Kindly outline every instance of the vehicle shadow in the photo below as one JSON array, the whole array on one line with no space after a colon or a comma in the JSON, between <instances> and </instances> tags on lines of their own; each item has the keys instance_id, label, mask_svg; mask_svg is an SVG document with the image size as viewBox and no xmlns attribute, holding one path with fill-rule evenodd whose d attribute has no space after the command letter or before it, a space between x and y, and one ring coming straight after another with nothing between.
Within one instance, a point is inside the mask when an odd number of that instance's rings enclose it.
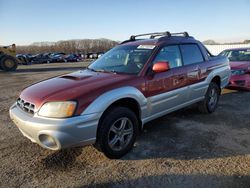
<instances>
[{"instance_id":1,"label":"vehicle shadow","mask_svg":"<svg viewBox=\"0 0 250 188\"><path fill-rule=\"evenodd\" d=\"M139 137L137 142L132 152L122 158L125 160L134 160L158 158L193 159L204 159L250 154L250 125L249 123L250 119L249 115L250 107L250 93L240 91L238 92L229 92L222 95L218 108L213 114L204 114L200 113L196 105L177 111L145 124L144 131Z\"/></svg>"},{"instance_id":2,"label":"vehicle shadow","mask_svg":"<svg viewBox=\"0 0 250 188\"><path fill-rule=\"evenodd\" d=\"M52 169L59 168L66 168L72 165L75 161L77 157L77 156L81 155L82 151L82 148L77 147L75 148L67 149L55 152L49 155L45 158L43 158L41 162L44 167Z\"/></svg>"},{"instance_id":3,"label":"vehicle shadow","mask_svg":"<svg viewBox=\"0 0 250 188\"><path fill-rule=\"evenodd\" d=\"M219 187L222 188L226 188L237 187L246 188L250 187L250 176L227 176L205 175L188 175L168 174L163 174L165 175L148 176L144 176L139 178L119 181L115 182L109 182L97 184L93 184L86 186L78 186L83 188L88 187L107 187L111 188L113 187L117 188L138 187L145 187L149 188L151 187L153 188L158 187L156 188L165 187L208 187L215 188Z\"/></svg>"}]
</instances>

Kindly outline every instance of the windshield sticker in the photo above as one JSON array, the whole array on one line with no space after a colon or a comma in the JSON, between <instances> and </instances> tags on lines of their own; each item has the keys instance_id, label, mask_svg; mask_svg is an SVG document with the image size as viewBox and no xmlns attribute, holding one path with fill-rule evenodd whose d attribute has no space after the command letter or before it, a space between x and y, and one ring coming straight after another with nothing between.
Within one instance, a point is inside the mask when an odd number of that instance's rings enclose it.
<instances>
[{"instance_id":1,"label":"windshield sticker","mask_svg":"<svg viewBox=\"0 0 250 188\"><path fill-rule=\"evenodd\" d=\"M154 49L155 47L155 45L140 45L136 48L139 49Z\"/></svg>"}]
</instances>

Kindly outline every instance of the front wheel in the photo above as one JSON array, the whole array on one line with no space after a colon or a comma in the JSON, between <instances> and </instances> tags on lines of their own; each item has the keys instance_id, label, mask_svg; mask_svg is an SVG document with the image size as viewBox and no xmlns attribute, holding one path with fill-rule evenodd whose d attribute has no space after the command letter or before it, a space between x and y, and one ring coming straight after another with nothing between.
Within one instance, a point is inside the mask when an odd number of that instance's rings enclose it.
<instances>
[{"instance_id":1,"label":"front wheel","mask_svg":"<svg viewBox=\"0 0 250 188\"><path fill-rule=\"evenodd\" d=\"M199 103L199 108L201 112L206 113L210 113L214 112L218 105L220 94L220 89L217 83L211 82L209 85L207 92L205 96L205 99Z\"/></svg>"},{"instance_id":2,"label":"front wheel","mask_svg":"<svg viewBox=\"0 0 250 188\"><path fill-rule=\"evenodd\" d=\"M134 112L127 108L123 107L115 107L109 111L101 121L98 128L97 136L97 140L95 146L96 146L98 150L102 151L108 158L115 159L121 158L123 156L131 150L134 144L139 129L139 125L138 120Z\"/></svg>"},{"instance_id":3,"label":"front wheel","mask_svg":"<svg viewBox=\"0 0 250 188\"><path fill-rule=\"evenodd\" d=\"M17 61L14 57L6 55L5 56L1 58L0 62L0 66L2 70L7 71L15 71L17 69L18 63Z\"/></svg>"}]
</instances>

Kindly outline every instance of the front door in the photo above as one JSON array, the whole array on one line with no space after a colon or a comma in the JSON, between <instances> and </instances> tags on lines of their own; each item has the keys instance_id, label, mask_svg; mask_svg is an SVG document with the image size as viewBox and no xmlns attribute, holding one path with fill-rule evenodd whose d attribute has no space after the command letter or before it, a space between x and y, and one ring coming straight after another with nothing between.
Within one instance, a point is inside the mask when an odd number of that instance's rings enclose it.
<instances>
[{"instance_id":1,"label":"front door","mask_svg":"<svg viewBox=\"0 0 250 188\"><path fill-rule=\"evenodd\" d=\"M162 115L186 101L186 94L185 90L187 83L187 79L186 68L182 64L182 60L179 47L178 45L171 45L161 48L161 49L156 56L155 61L154 59L153 64L157 62L162 61L168 62L170 66L170 70L160 73L156 73L152 76L148 76L146 79L147 91L147 95L149 102L148 108L150 113L149 116L158 114Z\"/></svg>"}]
</instances>

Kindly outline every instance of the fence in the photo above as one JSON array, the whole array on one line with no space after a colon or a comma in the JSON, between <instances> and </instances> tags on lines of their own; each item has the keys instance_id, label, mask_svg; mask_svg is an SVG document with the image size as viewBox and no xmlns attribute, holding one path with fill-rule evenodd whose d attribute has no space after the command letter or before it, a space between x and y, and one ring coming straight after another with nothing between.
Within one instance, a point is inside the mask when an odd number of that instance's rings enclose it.
<instances>
[{"instance_id":1,"label":"fence","mask_svg":"<svg viewBox=\"0 0 250 188\"><path fill-rule=\"evenodd\" d=\"M231 44L229 45L205 45L207 48L213 55L217 55L224 50L234 48L244 48L246 47L250 48L250 44Z\"/></svg>"}]
</instances>

